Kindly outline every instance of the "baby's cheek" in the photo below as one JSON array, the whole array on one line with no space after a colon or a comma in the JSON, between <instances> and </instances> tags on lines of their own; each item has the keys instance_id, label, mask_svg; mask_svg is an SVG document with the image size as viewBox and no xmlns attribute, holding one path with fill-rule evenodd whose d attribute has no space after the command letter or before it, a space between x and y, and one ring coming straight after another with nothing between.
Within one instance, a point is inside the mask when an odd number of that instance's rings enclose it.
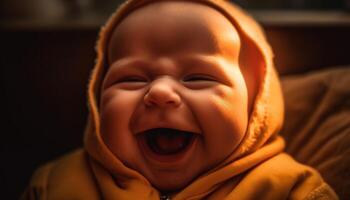
<instances>
[{"instance_id":1,"label":"baby's cheek","mask_svg":"<svg viewBox=\"0 0 350 200\"><path fill-rule=\"evenodd\" d=\"M210 134L210 137L216 137L217 143L225 144L233 150L236 146L241 140L245 133L247 128L248 118L247 103L246 99L239 94L234 94L230 93L224 97L220 96L213 96L211 100L211 106L209 106L214 110L210 112L215 114L212 116L216 118L216 123L211 125L217 130L215 134Z\"/></svg>"},{"instance_id":2,"label":"baby's cheek","mask_svg":"<svg viewBox=\"0 0 350 200\"><path fill-rule=\"evenodd\" d=\"M101 125L104 129L108 129L101 133L105 134L104 135L111 131L112 132L114 132L113 129L117 130L121 128L127 124L127 120L129 117L129 113L131 113L132 106L132 102L127 100L122 100L129 95L122 93L124 92L113 91L109 91L105 93L103 93L101 100Z\"/></svg>"},{"instance_id":3,"label":"baby's cheek","mask_svg":"<svg viewBox=\"0 0 350 200\"><path fill-rule=\"evenodd\" d=\"M222 161L234 151L241 141L246 131L248 118L246 93L245 93L230 87L224 86L220 86L197 91L192 95L187 96L189 106L191 109L201 128L203 136L203 150L207 156L210 165L214 166L216 164Z\"/></svg>"},{"instance_id":4,"label":"baby's cheek","mask_svg":"<svg viewBox=\"0 0 350 200\"><path fill-rule=\"evenodd\" d=\"M124 162L129 164L133 162L132 159L137 152L137 144L135 139L132 133L129 128L130 119L138 102L137 97L140 96L129 91L123 91L113 90L102 94L101 101L101 113L100 117L101 125L101 134L104 141L111 151L120 159Z\"/></svg>"}]
</instances>

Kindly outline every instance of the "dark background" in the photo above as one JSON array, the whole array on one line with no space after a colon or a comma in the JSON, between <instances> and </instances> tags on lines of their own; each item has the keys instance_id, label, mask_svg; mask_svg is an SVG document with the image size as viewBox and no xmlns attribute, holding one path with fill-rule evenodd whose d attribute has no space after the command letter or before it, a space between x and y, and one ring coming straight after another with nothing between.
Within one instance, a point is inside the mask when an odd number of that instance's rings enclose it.
<instances>
[{"instance_id":1,"label":"dark background","mask_svg":"<svg viewBox=\"0 0 350 200\"><path fill-rule=\"evenodd\" d=\"M90 71L94 64L95 55L94 47L99 27L105 20L107 16L117 5L118 1L104 0L98 4L91 0L70 2L62 0L64 6L56 9L61 11L54 14L55 8L49 13L43 12L43 8L39 9L17 7L23 1L10 0L1 0L0 5L0 59L0 91L1 107L0 177L1 199L17 199L28 182L33 171L42 164L74 149L82 146L82 136L87 116L86 87ZM258 0L237 0L243 7L251 10L252 14L262 23L267 33L268 38L276 54L275 62L280 73L284 75L295 73L301 73L319 68L341 65L350 64L349 52L350 40L350 16L347 1L339 0L318 1L314 0L294 0L286 1L268 0L263 4Z\"/></svg>"}]
</instances>

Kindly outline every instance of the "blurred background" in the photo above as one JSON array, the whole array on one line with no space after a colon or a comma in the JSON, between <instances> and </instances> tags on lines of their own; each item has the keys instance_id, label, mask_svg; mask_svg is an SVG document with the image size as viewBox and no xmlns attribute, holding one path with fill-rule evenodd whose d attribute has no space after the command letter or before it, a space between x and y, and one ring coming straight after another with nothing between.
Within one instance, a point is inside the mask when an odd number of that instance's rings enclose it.
<instances>
[{"instance_id":1,"label":"blurred background","mask_svg":"<svg viewBox=\"0 0 350 200\"><path fill-rule=\"evenodd\" d=\"M99 28L118 5L122 1L112 0L0 0L0 77L1 101L2 109L0 153L1 160L0 169L0 177L1 199L17 199L30 179L32 173L38 166L63 154L82 146L82 136L87 115L86 98L86 86L90 71L93 66L95 57L94 46ZM350 0L238 0L234 1L250 12L263 26L276 55L275 62L279 72L283 76L290 74L302 73L321 68L350 64Z\"/></svg>"}]
</instances>

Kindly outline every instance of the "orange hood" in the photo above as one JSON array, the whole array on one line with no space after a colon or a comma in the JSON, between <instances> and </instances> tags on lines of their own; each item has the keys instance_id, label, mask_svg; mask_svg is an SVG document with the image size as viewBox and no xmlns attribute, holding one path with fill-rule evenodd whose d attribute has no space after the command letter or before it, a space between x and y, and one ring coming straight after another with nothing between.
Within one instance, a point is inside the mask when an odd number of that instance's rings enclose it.
<instances>
[{"instance_id":1,"label":"orange hood","mask_svg":"<svg viewBox=\"0 0 350 200\"><path fill-rule=\"evenodd\" d=\"M261 28L251 17L239 8L223 0L193 0L191 1L206 5L222 13L233 25L237 29L242 41L243 48L248 48L248 51L253 52L256 56L253 62L261 68L261 78L257 95L250 116L248 128L244 138L238 148L225 160L220 165L198 178L183 190L176 194L174 199L197 198L212 192L229 180L232 182L237 182L236 177L262 162L281 152L284 146L284 142L277 134L283 122L283 102L279 83L273 63L273 54ZM104 199L159 199L159 192L150 184L146 178L136 171L125 166L108 148L101 137L98 100L101 84L106 68L106 62L105 57L107 44L114 29L122 19L135 9L146 4L156 2L153 0L130 0L121 5L118 10L114 13L100 32L99 39L96 46L97 56L96 64L92 72L88 88L88 95L90 114L85 136L85 148L91 158L91 165L101 192Z\"/></svg>"}]
</instances>

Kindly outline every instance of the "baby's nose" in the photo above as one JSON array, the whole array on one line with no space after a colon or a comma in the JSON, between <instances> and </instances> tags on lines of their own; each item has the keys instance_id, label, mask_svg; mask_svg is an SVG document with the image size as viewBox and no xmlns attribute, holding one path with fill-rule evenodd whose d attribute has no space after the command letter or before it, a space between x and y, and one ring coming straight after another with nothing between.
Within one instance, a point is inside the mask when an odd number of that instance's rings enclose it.
<instances>
[{"instance_id":1,"label":"baby's nose","mask_svg":"<svg viewBox=\"0 0 350 200\"><path fill-rule=\"evenodd\" d=\"M172 83L168 83L171 81L167 80L163 81L155 81L155 82L151 84L150 88L144 97L144 103L148 106L169 107L178 107L181 103L181 99L179 95L174 89L174 87Z\"/></svg>"}]
</instances>

